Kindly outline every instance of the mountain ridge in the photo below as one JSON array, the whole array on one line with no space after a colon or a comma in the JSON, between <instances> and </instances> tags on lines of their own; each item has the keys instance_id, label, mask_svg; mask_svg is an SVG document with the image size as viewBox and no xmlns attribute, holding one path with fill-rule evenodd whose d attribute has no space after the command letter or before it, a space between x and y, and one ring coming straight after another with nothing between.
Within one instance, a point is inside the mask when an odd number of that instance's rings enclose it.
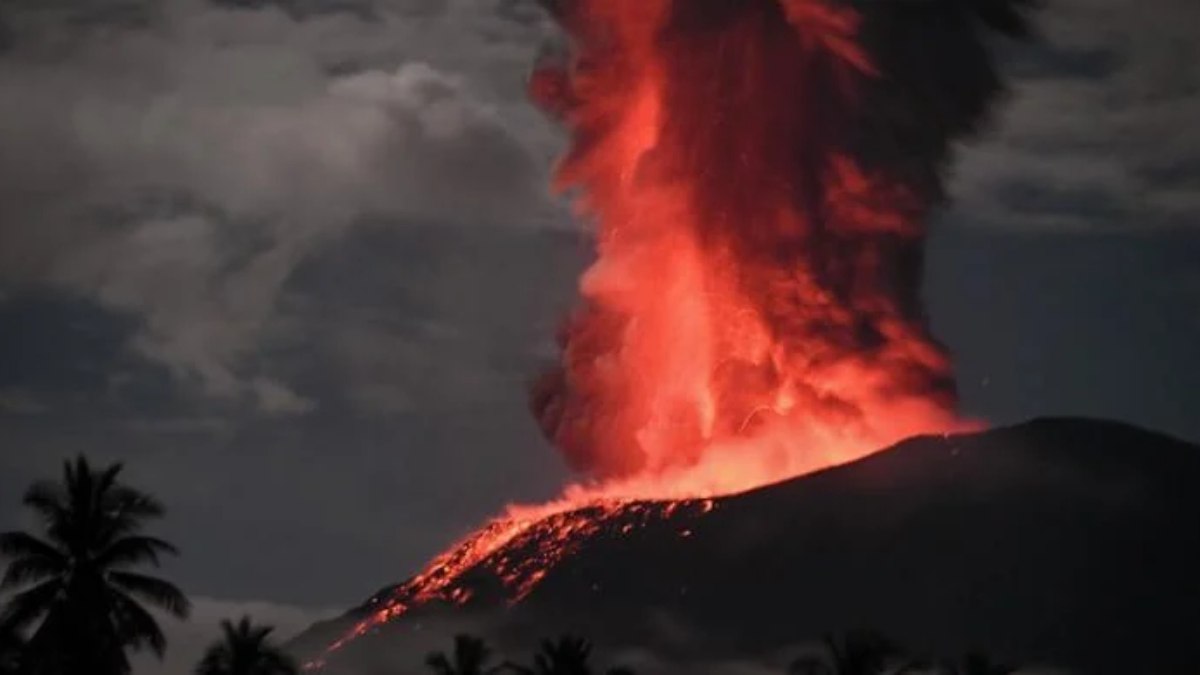
<instances>
[{"instance_id":1,"label":"mountain ridge","mask_svg":"<svg viewBox=\"0 0 1200 675\"><path fill-rule=\"evenodd\" d=\"M825 632L872 626L904 642L944 653L982 646L1008 659L1071 666L1094 673L1200 673L1184 648L1150 650L1158 638L1185 642L1200 626L1200 584L1191 572L1200 560L1200 499L1189 489L1200 477L1200 447L1117 421L1041 417L1030 422L973 434L913 438L852 463L714 500L712 510L684 509L654 517L626 531L636 514L621 514L581 540L576 550L551 568L523 601L508 608L492 574L477 568L463 576L478 596L464 607L427 606L355 641L330 660L330 672L372 673L415 662L412 652L438 632L427 625L483 624L501 645L569 627L615 645L645 644L685 658L690 650L714 655L768 652ZM340 618L301 634L291 645L305 655L378 605L369 601ZM660 635L663 622L704 639L680 642ZM1137 670L1148 658L1154 670Z\"/></svg>"}]
</instances>

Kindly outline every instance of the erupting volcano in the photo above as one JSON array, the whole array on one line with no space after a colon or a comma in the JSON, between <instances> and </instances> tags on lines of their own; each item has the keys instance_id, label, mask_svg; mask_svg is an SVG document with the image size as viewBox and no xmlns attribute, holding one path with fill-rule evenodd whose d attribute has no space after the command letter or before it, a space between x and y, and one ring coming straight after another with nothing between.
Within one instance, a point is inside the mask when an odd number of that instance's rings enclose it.
<instances>
[{"instance_id":1,"label":"erupting volcano","mask_svg":"<svg viewBox=\"0 0 1200 675\"><path fill-rule=\"evenodd\" d=\"M595 226L596 260L581 280L582 305L561 329L561 361L533 386L531 405L546 436L587 479L553 505L510 509L386 597L375 598L376 610L331 650L424 602L469 600L463 573L481 567L491 570L516 601L585 534L619 517L625 528L682 508L706 512L714 496L735 493L862 457L908 436L962 430L949 357L929 332L920 295L926 218L942 196L941 174L955 139L976 129L1001 86L982 36L985 27L1016 35L1025 31L1021 0L546 0L570 42L565 54L544 58L531 76L532 97L571 131L573 143L558 172L557 185L576 198L580 215ZM537 550L536 556L514 560L513 551Z\"/></svg>"}]
</instances>

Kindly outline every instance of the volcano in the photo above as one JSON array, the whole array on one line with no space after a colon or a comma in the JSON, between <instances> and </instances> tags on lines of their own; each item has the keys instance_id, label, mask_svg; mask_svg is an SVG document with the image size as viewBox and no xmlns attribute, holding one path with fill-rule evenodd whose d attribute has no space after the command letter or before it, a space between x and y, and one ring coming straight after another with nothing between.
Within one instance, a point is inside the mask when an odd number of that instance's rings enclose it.
<instances>
[{"instance_id":1,"label":"volcano","mask_svg":"<svg viewBox=\"0 0 1200 675\"><path fill-rule=\"evenodd\" d=\"M529 405L544 436L581 477L550 504L510 508L434 559L407 582L384 589L338 621L315 627L296 641L310 671L369 675L406 670L455 630L486 633L507 652L538 637L571 629L611 646L647 648L679 663L771 653L826 632L871 627L922 650L948 654L976 646L1013 661L1058 664L1098 673L1200 672L1185 640L1200 624L1196 563L1198 501L1185 488L1200 476L1200 453L1192 446L1117 424L1055 419L969 436L980 423L960 417L950 352L933 335L921 296L927 223L945 197L954 147L983 129L1005 88L992 53L997 40L1029 38L1031 0L868 2L861 0L544 0L563 33L564 48L539 60L530 77L531 95L569 134L554 181L591 229L594 258L578 282L579 302L558 331L558 354L531 386Z\"/></svg>"},{"instance_id":2,"label":"volcano","mask_svg":"<svg viewBox=\"0 0 1200 675\"><path fill-rule=\"evenodd\" d=\"M1057 665L1084 673L1169 675L1200 672L1193 642L1200 620L1200 499L1193 487L1200 479L1200 448L1156 433L1114 422L1058 418L979 433L914 438L855 462L740 494L708 500L600 504L547 516L464 569L438 599L414 598L414 580L385 589L338 619L311 627L291 644L319 672L360 675L412 670L427 649L443 646L455 630L481 632L505 649L525 649L537 638L572 630L614 649L637 646L686 661L768 654L826 633L862 628L879 630L915 649L948 655L979 647L1010 662ZM520 561L538 561L535 584L524 586ZM439 563L470 558L471 539Z\"/></svg>"}]
</instances>

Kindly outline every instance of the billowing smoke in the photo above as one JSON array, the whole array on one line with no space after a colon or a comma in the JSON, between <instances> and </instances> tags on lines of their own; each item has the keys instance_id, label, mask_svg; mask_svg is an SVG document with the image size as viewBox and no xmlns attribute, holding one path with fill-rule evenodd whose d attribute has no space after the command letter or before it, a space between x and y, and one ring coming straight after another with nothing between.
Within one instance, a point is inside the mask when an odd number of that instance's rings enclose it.
<instances>
[{"instance_id":1,"label":"billowing smoke","mask_svg":"<svg viewBox=\"0 0 1200 675\"><path fill-rule=\"evenodd\" d=\"M581 279L582 304L561 330L562 361L535 384L530 401L544 432L577 469L598 478L650 479L667 492L716 492L751 487L860 456L910 434L960 429L950 360L929 332L920 294L926 217L941 197L953 141L978 130L1003 89L988 43L993 35L1024 36L1027 0L560 0L546 3L569 37L569 54L540 63L530 83L534 98L570 130L574 143L558 169L559 186L575 195L580 214L595 224L597 260Z\"/></svg>"}]
</instances>

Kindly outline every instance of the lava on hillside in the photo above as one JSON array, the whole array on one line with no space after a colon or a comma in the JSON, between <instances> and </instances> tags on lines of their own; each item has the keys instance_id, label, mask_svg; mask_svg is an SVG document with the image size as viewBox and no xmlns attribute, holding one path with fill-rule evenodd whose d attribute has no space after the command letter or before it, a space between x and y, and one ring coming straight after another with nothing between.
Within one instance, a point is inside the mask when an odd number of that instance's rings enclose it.
<instances>
[{"instance_id":1,"label":"lava on hillside","mask_svg":"<svg viewBox=\"0 0 1200 675\"><path fill-rule=\"evenodd\" d=\"M477 591L480 574L486 574L506 603L512 604L523 600L556 564L603 528L616 528L617 535L625 535L653 520L667 520L684 512L701 516L716 507L712 499L651 502L600 499L579 507L569 507L565 503L531 508L510 508L508 513L494 519L430 562L421 572L404 583L369 601L370 612L347 633L327 647L326 655L337 651L350 642L420 606L442 603L462 605L472 601ZM319 669L325 661L319 658L305 663L305 669Z\"/></svg>"}]
</instances>

